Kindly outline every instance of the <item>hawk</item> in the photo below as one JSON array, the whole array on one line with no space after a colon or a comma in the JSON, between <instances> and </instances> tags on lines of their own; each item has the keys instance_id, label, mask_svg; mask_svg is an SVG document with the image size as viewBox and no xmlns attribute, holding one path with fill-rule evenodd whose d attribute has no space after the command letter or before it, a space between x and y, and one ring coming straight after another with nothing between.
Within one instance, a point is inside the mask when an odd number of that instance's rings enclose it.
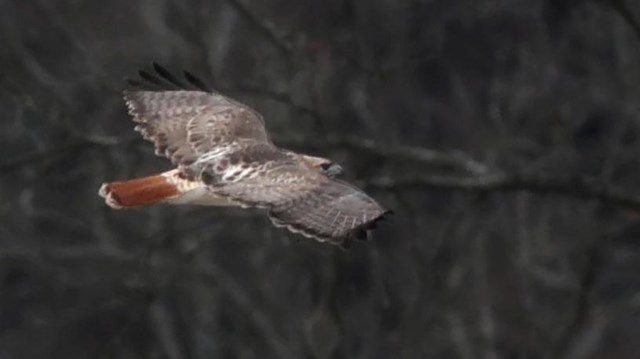
<instances>
[{"instance_id":1,"label":"hawk","mask_svg":"<svg viewBox=\"0 0 640 359\"><path fill-rule=\"evenodd\" d=\"M265 209L274 225L317 240L345 246L353 239L367 239L370 231L388 211L361 190L337 178L342 172L342 167L328 159L298 153L277 147L269 138L262 116L254 109L210 89L200 80L188 72L184 72L185 79L179 79L154 62L154 73L139 70L140 80L128 80L129 88L124 91L124 99L138 131L143 138L154 143L156 155L168 157L176 168L163 173L134 179L104 183L98 192L110 207L119 209L158 203L222 206Z\"/></svg>"}]
</instances>

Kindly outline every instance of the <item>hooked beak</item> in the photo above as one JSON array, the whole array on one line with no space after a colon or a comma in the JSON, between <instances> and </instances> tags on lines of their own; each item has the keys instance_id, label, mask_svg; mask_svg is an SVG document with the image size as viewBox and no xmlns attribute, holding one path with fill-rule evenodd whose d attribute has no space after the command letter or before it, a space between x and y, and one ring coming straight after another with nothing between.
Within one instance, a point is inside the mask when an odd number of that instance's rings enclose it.
<instances>
[{"instance_id":1,"label":"hooked beak","mask_svg":"<svg viewBox=\"0 0 640 359\"><path fill-rule=\"evenodd\" d=\"M323 164L322 166L323 172L327 176L332 178L337 177L342 175L344 171L342 167L341 166L337 164L332 162L332 163Z\"/></svg>"}]
</instances>

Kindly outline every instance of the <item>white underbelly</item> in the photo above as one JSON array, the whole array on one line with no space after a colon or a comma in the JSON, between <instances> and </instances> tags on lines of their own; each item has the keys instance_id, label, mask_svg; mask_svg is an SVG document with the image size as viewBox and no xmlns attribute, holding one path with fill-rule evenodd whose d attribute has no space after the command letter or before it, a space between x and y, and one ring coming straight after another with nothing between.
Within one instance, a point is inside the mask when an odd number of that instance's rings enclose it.
<instances>
[{"instance_id":1,"label":"white underbelly","mask_svg":"<svg viewBox=\"0 0 640 359\"><path fill-rule=\"evenodd\" d=\"M194 205L221 206L238 206L238 204L232 201L227 198L218 196L211 192L206 186L202 186L188 190L177 197L172 198L166 201L168 203L177 205L181 204Z\"/></svg>"}]
</instances>

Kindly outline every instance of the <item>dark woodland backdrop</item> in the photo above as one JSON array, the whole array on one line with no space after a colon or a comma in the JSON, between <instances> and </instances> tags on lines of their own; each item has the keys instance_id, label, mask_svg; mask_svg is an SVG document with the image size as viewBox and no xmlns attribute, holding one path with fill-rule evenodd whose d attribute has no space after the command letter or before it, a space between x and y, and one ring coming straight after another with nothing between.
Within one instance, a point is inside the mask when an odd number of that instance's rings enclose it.
<instances>
[{"instance_id":1,"label":"dark woodland backdrop","mask_svg":"<svg viewBox=\"0 0 640 359\"><path fill-rule=\"evenodd\" d=\"M2 0L0 8L0 358L488 358L638 358L640 348L640 10L638 1L537 0L326 0L92 1ZM347 168L346 176L396 212L367 243L357 243L348 251L292 235L273 227L262 213L243 210L161 206L125 211L111 211L96 194L100 182L164 171L170 166L134 133L120 96L123 80L154 60L175 71L190 70L221 91L261 110L278 145L330 157Z\"/></svg>"}]
</instances>

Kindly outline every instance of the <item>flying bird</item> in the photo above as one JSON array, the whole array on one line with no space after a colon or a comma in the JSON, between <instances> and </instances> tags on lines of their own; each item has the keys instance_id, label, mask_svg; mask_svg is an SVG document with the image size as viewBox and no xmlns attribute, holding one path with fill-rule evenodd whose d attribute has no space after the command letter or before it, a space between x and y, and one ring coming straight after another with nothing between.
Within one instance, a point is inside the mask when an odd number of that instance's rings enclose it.
<instances>
[{"instance_id":1,"label":"flying bird","mask_svg":"<svg viewBox=\"0 0 640 359\"><path fill-rule=\"evenodd\" d=\"M154 72L139 71L140 80L127 80L129 85L123 94L129 113L136 124L135 129L145 139L154 143L156 154L170 159L175 169L155 175L103 184L98 192L110 207L118 209L161 203L177 205L188 204L219 206L235 206L265 210L274 225L308 237L346 247L353 238L367 239L370 231L383 216L390 212L358 188L335 177L342 175L342 167L329 159L298 153L277 147L269 138L262 116L254 109L212 90L203 82L189 72L184 71L184 79L179 79L154 62Z\"/></svg>"}]
</instances>

